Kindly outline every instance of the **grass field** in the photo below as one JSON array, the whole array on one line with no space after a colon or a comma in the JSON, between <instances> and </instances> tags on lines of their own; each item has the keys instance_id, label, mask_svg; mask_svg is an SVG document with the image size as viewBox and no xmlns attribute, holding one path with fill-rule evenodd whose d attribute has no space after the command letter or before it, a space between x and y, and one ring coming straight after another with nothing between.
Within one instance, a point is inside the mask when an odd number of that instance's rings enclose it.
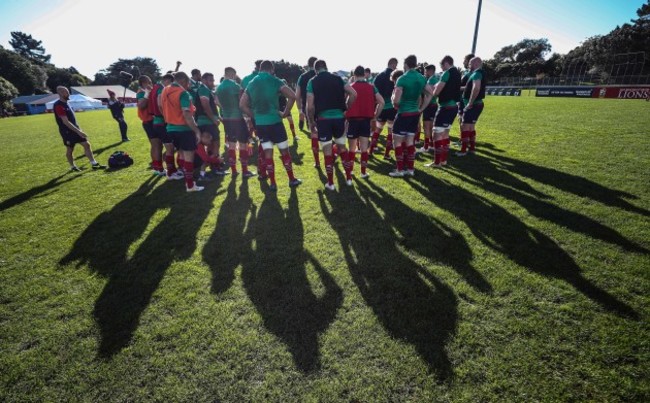
<instances>
[{"instance_id":1,"label":"grass field","mask_svg":"<svg viewBox=\"0 0 650 403\"><path fill-rule=\"evenodd\" d=\"M339 186L337 192L325 192L305 134L292 150L296 173L305 183L291 191L278 159L278 193L270 193L258 180L226 179L208 184L204 193L186 194L182 182L169 183L149 175L148 143L132 108L128 113L130 143L120 144L118 130L108 111L77 113L101 163L118 148L134 155L135 166L115 172L92 171L80 148L76 151L82 173L69 173L53 115L0 119L0 401L325 401L650 401L650 103L638 101L490 97L478 127L478 154L463 159L450 155L450 167L438 172L423 167L430 157L419 157L414 178L394 179L386 175L393 166L381 159L370 160L371 180L354 180L354 187Z\"/></svg>"}]
</instances>

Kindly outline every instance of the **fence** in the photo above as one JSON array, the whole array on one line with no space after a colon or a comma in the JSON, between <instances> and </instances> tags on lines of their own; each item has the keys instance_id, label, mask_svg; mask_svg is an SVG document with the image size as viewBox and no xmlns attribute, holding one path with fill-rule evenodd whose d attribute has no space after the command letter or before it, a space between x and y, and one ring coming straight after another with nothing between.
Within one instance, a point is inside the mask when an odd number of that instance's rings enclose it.
<instances>
[{"instance_id":1,"label":"fence","mask_svg":"<svg viewBox=\"0 0 650 403\"><path fill-rule=\"evenodd\" d=\"M650 85L650 75L636 75L603 77L602 75L596 75L585 74L574 76L566 76L537 78L533 77L507 77L496 80L490 80L488 84L492 86L530 88L536 88L542 86L600 86L623 85Z\"/></svg>"}]
</instances>

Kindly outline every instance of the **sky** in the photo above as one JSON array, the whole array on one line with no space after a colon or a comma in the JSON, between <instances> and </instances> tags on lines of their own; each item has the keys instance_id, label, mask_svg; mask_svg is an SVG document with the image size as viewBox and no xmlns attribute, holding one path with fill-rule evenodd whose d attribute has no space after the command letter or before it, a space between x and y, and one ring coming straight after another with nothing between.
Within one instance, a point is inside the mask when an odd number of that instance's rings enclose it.
<instances>
[{"instance_id":1,"label":"sky","mask_svg":"<svg viewBox=\"0 0 650 403\"><path fill-rule=\"evenodd\" d=\"M463 56L471 51L478 0L430 1L401 1L389 6L379 6L379 2L360 0L353 2L338 0L315 2L288 0L274 2L258 0L219 1L199 0L190 1L118 0L0 0L0 45L12 50L8 42L12 31L22 31L41 41L54 64L59 67L73 66L89 77L121 58L150 57L156 60L162 71L174 69L177 60L182 61L181 71L196 68L221 76L225 67L233 66L242 77L252 71L255 59L283 60L304 66L311 55L325 60L330 71L351 70L359 64L376 72L383 70L391 56L401 60L414 53L420 62L437 63L445 55L452 55L459 65ZM548 38L555 52L566 53L591 36L604 34L636 17L635 12L646 0L483 0L476 54L488 60L503 47L527 38Z\"/></svg>"}]
</instances>

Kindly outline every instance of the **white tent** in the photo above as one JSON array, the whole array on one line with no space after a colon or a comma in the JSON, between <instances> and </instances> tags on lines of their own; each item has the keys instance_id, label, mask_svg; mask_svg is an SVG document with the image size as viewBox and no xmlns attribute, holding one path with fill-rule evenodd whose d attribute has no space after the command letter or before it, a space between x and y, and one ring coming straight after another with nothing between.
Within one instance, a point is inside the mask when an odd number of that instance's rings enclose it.
<instances>
[{"instance_id":1,"label":"white tent","mask_svg":"<svg viewBox=\"0 0 650 403\"><path fill-rule=\"evenodd\" d=\"M99 109L104 109L106 108L101 101L79 94L74 94L69 97L68 103L74 111L79 111ZM46 109L51 111L56 100L46 103Z\"/></svg>"}]
</instances>

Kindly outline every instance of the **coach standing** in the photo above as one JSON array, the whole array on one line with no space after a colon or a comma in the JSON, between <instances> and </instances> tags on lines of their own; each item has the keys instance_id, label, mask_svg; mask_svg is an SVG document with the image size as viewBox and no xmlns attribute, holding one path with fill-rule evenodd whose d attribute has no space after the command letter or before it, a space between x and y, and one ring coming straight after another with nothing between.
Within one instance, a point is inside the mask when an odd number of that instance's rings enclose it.
<instances>
[{"instance_id":1,"label":"coach standing","mask_svg":"<svg viewBox=\"0 0 650 403\"><path fill-rule=\"evenodd\" d=\"M125 107L123 103L116 98L116 94L111 89L106 89L109 95L108 106L114 119L118 122L122 140L122 142L131 141L127 136L128 125L125 123L123 111Z\"/></svg>"}]
</instances>

